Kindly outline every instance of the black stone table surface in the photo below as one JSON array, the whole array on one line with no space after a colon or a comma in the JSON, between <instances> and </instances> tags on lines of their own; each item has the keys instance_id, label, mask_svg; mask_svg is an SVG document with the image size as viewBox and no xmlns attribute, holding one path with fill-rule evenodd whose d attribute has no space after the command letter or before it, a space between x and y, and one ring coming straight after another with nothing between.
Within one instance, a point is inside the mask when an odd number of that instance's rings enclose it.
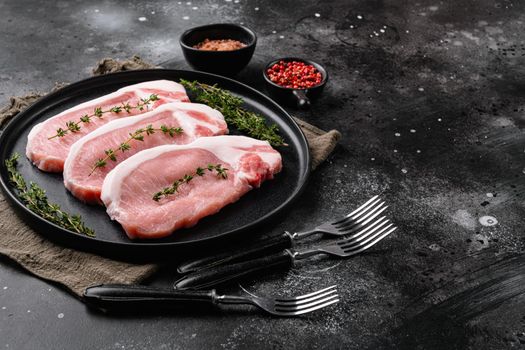
<instances>
[{"instance_id":1,"label":"black stone table surface","mask_svg":"<svg viewBox=\"0 0 525 350\"><path fill-rule=\"evenodd\" d=\"M400 229L367 254L345 261L324 259L258 280L242 282L249 291L267 294L293 295L337 283L343 301L335 306L298 319L271 318L255 311L194 313L112 316L90 310L59 286L39 280L4 258L0 259L0 349L170 349L325 348L516 349L525 348L525 132L525 3L517 1L462 0L454 1L282 1L223 0L213 1L53 1L5 0L0 2L0 103L7 103L9 96L50 89L55 82L71 82L88 77L92 66L103 57L127 58L134 54L169 68L187 68L178 45L178 35L188 27L214 22L240 22L254 29L260 38L252 64L236 78L262 90L261 70L265 62L280 56L297 55L324 63L331 76L324 94L308 112L288 111L324 129L336 128L344 135L340 146L327 162L314 172L305 193L286 218L267 232L274 235L285 228L301 230L347 212L374 194L381 194L390 206L389 213ZM157 285L170 285L176 274L170 268L150 282Z\"/></svg>"}]
</instances>

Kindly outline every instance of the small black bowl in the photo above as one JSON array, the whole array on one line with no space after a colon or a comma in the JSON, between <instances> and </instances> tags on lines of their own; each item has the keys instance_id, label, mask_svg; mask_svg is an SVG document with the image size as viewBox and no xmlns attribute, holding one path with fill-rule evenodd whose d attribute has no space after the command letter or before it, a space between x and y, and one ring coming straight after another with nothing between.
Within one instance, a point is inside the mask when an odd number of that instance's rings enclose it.
<instances>
[{"instance_id":1,"label":"small black bowl","mask_svg":"<svg viewBox=\"0 0 525 350\"><path fill-rule=\"evenodd\" d=\"M286 57L284 58L276 59L267 64L264 69L263 74L266 84L267 89L271 96L275 99L289 104L296 105L298 108L303 109L309 108L312 99L317 98L321 93L328 79L328 75L323 66L313 61L295 57ZM277 84L272 81L267 74L267 69L281 61L286 61L284 62L295 61L304 62L305 64L312 65L321 73L322 77L321 83L308 89L297 89L284 87Z\"/></svg>"},{"instance_id":2,"label":"small black bowl","mask_svg":"<svg viewBox=\"0 0 525 350\"><path fill-rule=\"evenodd\" d=\"M220 24L213 24L192 28L184 32L181 36L179 41L186 60L194 69L209 72L227 75L232 75L237 73L245 67L251 59L255 50L257 39L255 32L245 26L229 23L222 23ZM221 39L230 39L237 40L247 45L237 50L227 51L209 51L196 49L192 47L206 39L214 40Z\"/></svg>"}]
</instances>

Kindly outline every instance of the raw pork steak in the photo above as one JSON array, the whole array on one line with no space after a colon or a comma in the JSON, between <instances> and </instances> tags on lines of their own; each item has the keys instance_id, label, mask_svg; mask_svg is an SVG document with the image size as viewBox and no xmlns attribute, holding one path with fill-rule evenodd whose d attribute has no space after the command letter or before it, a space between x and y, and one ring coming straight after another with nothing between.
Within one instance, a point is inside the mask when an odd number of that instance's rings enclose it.
<instances>
[{"instance_id":1,"label":"raw pork steak","mask_svg":"<svg viewBox=\"0 0 525 350\"><path fill-rule=\"evenodd\" d=\"M64 185L76 197L88 203L101 203L100 194L104 177L120 162L143 150L165 144L186 144L204 136L222 135L228 132L227 126L221 113L203 104L175 102L161 106L150 112L137 116L114 120L83 137L72 145L64 166ZM142 133L144 137L143 141L135 140L129 141L130 149L123 152L118 150L119 145L130 138L130 134L139 129L144 129L149 125L156 130L154 134L146 135ZM106 158L105 149L115 149L116 161L107 159L104 167L93 168L97 160ZM169 128L182 128L182 133L171 136L158 129L162 126Z\"/></svg>"},{"instance_id":2,"label":"raw pork steak","mask_svg":"<svg viewBox=\"0 0 525 350\"><path fill-rule=\"evenodd\" d=\"M28 142L26 148L26 155L40 170L51 172L62 172L64 163L71 145L83 136L114 119L141 114L168 102L190 102L183 86L172 81L164 80L157 80L131 85L120 89L115 92L81 104L66 110L59 114L33 127L28 136ZM96 108L100 108L104 111L127 103L131 106L136 106L142 99L146 99L155 93L159 99L150 103L148 108L141 110L133 108L128 113L124 109L119 113L104 113L102 118L91 117L89 123L80 122L80 131L69 133L63 137L49 138L56 134L58 128L67 129L66 122L78 122L83 115L93 115Z\"/></svg>"},{"instance_id":3,"label":"raw pork steak","mask_svg":"<svg viewBox=\"0 0 525 350\"><path fill-rule=\"evenodd\" d=\"M268 142L241 136L218 136L200 138L188 145L166 145L146 150L136 154L120 164L108 174L103 184L101 199L107 207L108 215L122 225L130 239L141 238L145 239L165 237L177 229L194 226L201 218L216 213L225 206L236 201L243 195L254 187L259 187L264 180L273 178L273 175L281 170L282 162L280 154L271 147ZM227 179L219 177L215 172L206 170L203 176L195 175L192 180L179 186L178 191L157 201L153 199L154 194L169 186L186 175L195 174L197 167L206 168L210 164L215 165L220 164L226 169Z\"/></svg>"}]
</instances>

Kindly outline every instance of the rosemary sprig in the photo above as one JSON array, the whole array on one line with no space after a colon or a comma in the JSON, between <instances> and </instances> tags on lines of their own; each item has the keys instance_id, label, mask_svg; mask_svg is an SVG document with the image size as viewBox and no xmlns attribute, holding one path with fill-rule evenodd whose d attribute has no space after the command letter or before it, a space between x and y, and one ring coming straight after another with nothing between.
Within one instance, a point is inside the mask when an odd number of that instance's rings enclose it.
<instances>
[{"instance_id":1,"label":"rosemary sprig","mask_svg":"<svg viewBox=\"0 0 525 350\"><path fill-rule=\"evenodd\" d=\"M144 136L148 136L153 134L156 132L161 132L172 137L173 137L182 133L183 129L179 127L169 127L165 125L162 125L158 128L154 128L151 124L143 128L138 129L134 132L129 134L129 138L125 141L120 144L116 149L109 148L104 151L106 155L104 158L99 158L95 163L91 169L91 171L88 176L89 176L98 168L105 167L108 160L117 161L117 151L122 153L132 148L131 147L130 142L133 140L140 141L144 141Z\"/></svg>"},{"instance_id":2,"label":"rosemary sprig","mask_svg":"<svg viewBox=\"0 0 525 350\"><path fill-rule=\"evenodd\" d=\"M262 140L268 141L271 145L276 146L285 145L284 140L279 134L279 130L276 124L267 125L264 118L256 113L248 111L242 107L243 101L242 99L233 95L228 91L220 88L216 85L209 85L193 81L193 82L181 79L180 82L185 88L196 94L196 100L220 111L224 116L227 123L235 126L239 131L247 133L250 136Z\"/></svg>"},{"instance_id":3,"label":"rosemary sprig","mask_svg":"<svg viewBox=\"0 0 525 350\"><path fill-rule=\"evenodd\" d=\"M149 103L159 100L159 96L155 94L151 94L148 98L144 98L139 101L135 106L131 106L128 102L124 103L120 106L115 106L107 110L104 110L100 107L96 107L92 114L86 114L80 117L78 121L70 121L66 122L65 128L58 128L55 135L48 137L48 139L52 139L58 137L63 137L70 133L75 133L81 131L81 125L90 123L93 117L102 118L104 114L111 112L116 114L120 113L124 111L128 113L128 114L134 109L141 111L149 107Z\"/></svg>"},{"instance_id":4,"label":"rosemary sprig","mask_svg":"<svg viewBox=\"0 0 525 350\"><path fill-rule=\"evenodd\" d=\"M189 183L195 176L205 176L205 170L211 172L215 170L218 178L227 179L227 173L228 169L221 166L221 164L208 164L206 168L198 167L193 174L185 174L181 179L175 180L171 186L167 187L153 195L152 200L159 201L163 198L173 194L177 192L180 186L185 183Z\"/></svg>"},{"instance_id":5,"label":"rosemary sprig","mask_svg":"<svg viewBox=\"0 0 525 350\"><path fill-rule=\"evenodd\" d=\"M9 180L15 187L18 193L18 196L30 210L43 218L64 228L91 237L95 237L95 232L90 228L86 227L79 215L71 215L61 210L59 205L49 202L44 190L35 183L31 181L28 187L23 177L17 170L19 154L15 153L9 158L4 161L9 175Z\"/></svg>"}]
</instances>

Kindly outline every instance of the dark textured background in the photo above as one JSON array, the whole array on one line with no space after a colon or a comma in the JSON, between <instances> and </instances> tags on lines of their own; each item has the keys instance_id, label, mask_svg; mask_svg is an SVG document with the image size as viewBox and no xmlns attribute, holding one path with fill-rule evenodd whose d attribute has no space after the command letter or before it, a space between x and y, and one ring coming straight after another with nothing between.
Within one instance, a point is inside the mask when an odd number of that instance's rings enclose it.
<instances>
[{"instance_id":1,"label":"dark textured background","mask_svg":"<svg viewBox=\"0 0 525 350\"><path fill-rule=\"evenodd\" d=\"M315 172L303 198L273 233L285 229L301 230L343 213L375 194L382 194L390 205L390 214L401 229L369 253L344 262L318 258L317 263L242 285L258 293L295 294L338 283L343 301L336 306L299 319L274 319L256 312L155 315L112 317L93 312L57 286L35 279L4 258L0 267L0 348L98 348L103 349L184 348L369 348L525 348L525 207L525 137L524 4L517 1L316 1L158 1L150 3L133 1L0 1L0 101L34 90L48 91L56 81L73 81L88 77L95 62L106 56L125 58L135 54L170 68L187 68L178 45L178 35L187 27L213 22L243 22L259 34L258 46L250 67L237 78L261 89L260 70L266 61L279 56L296 55L320 61L331 74L324 95L309 112L294 113L324 129L337 128L343 133L341 145L331 159ZM168 269L152 283L169 284L176 276ZM484 216L494 217L498 223L488 227Z\"/></svg>"}]
</instances>

